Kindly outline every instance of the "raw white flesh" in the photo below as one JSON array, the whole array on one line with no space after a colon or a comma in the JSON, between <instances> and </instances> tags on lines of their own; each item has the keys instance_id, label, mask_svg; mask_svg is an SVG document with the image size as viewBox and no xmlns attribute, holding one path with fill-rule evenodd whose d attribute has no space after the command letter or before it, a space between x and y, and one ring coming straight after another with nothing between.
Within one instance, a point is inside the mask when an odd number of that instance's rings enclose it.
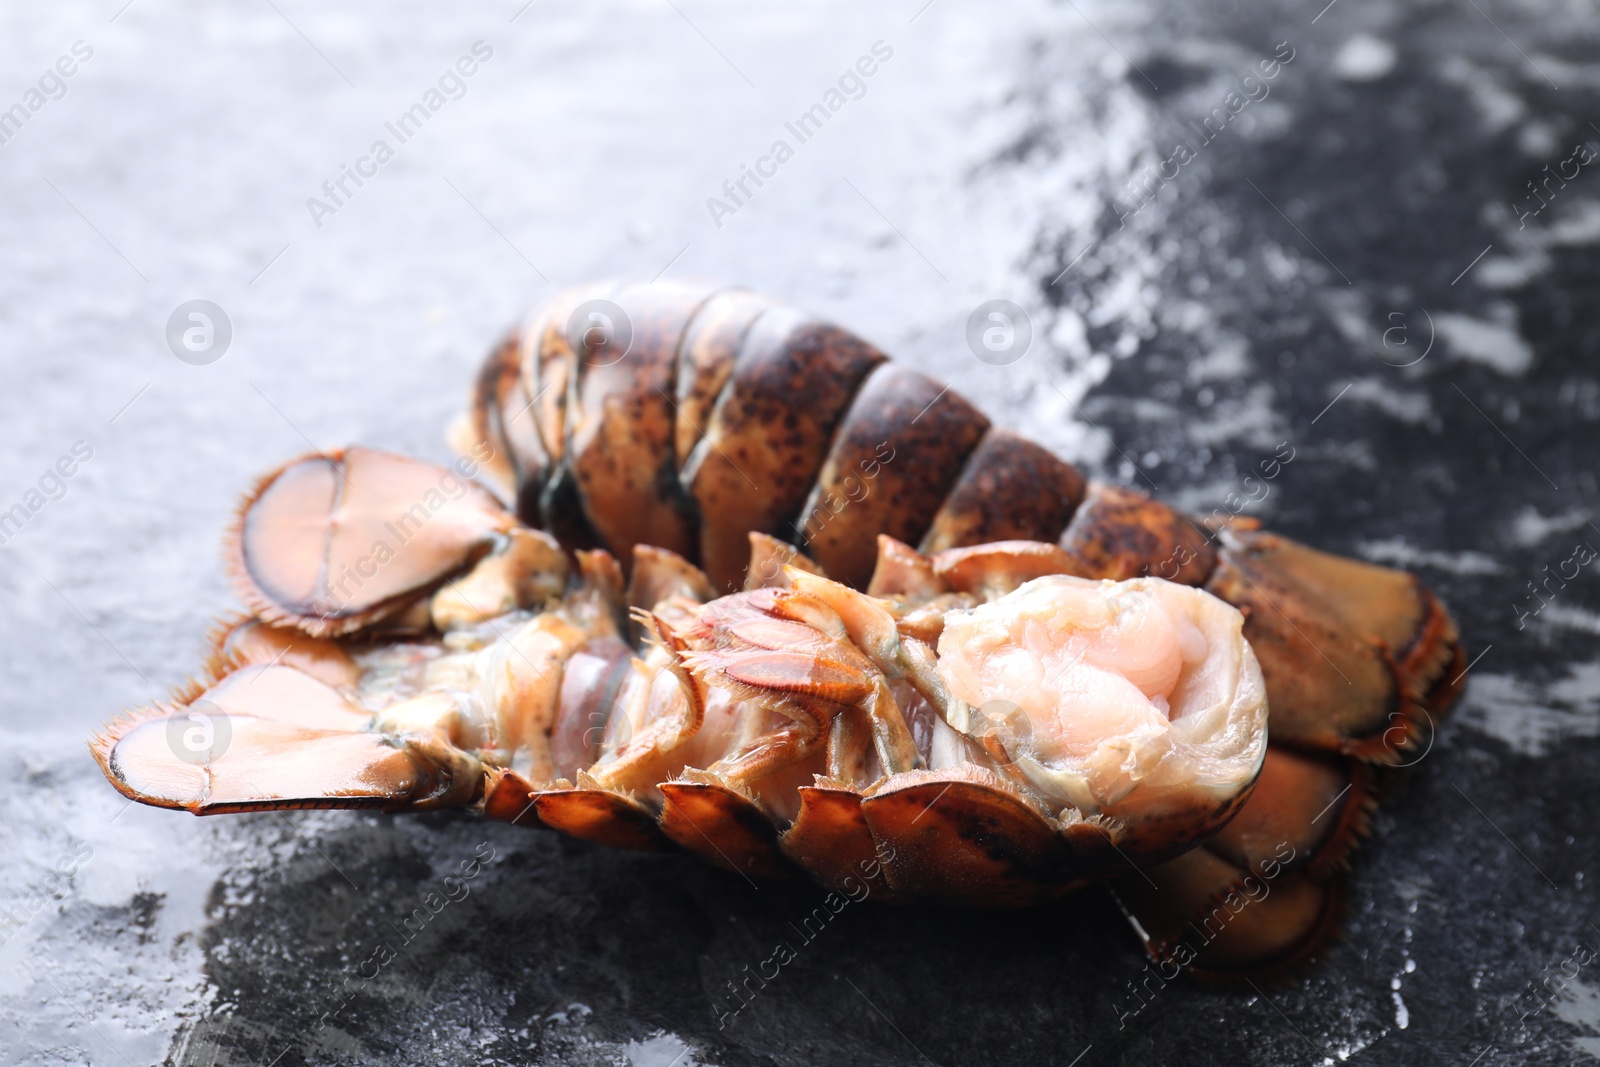
<instances>
[{"instance_id":1,"label":"raw white flesh","mask_svg":"<svg viewBox=\"0 0 1600 1067\"><path fill-rule=\"evenodd\" d=\"M1259 666L1243 634L1239 611L1204 591L1151 577L1119 582L1050 575L1032 581L992 602L948 615L939 644L938 670L953 696L975 710L965 728L970 735L998 729L1007 752L1036 788L1089 814L1146 814L1226 795L1254 777L1265 749L1267 706Z\"/></svg>"}]
</instances>

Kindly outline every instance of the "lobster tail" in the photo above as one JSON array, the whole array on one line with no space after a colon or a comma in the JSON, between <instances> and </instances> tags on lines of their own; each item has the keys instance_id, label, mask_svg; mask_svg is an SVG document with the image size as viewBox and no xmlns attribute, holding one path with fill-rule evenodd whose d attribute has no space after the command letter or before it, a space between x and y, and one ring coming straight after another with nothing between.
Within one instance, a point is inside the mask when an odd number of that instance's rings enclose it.
<instances>
[{"instance_id":1,"label":"lobster tail","mask_svg":"<svg viewBox=\"0 0 1600 1067\"><path fill-rule=\"evenodd\" d=\"M779 537L819 560L828 572L860 587L872 573L877 532L915 544L927 536L934 549L1007 538L1056 539L1084 493L1082 475L1041 448L990 427L983 414L933 380L898 365L851 333L744 290L662 286L599 286L558 296L514 341L495 350L479 375L465 446L481 442L514 473L518 515L531 525L545 526L571 547L605 547L626 561L637 542L669 548L702 566L720 593L743 587L751 532ZM629 342L623 354L575 351L571 339L583 336L570 316L602 301L623 310Z\"/></svg>"},{"instance_id":2,"label":"lobster tail","mask_svg":"<svg viewBox=\"0 0 1600 1067\"><path fill-rule=\"evenodd\" d=\"M921 570L928 580L898 598L878 599L796 567L784 570L788 585L713 598L706 577L676 553L638 546L626 597L650 641L636 656L618 640L624 595L618 566L604 551L580 552L575 576L559 553L541 556L548 579L568 579L562 596L539 600L540 587L492 625L452 625L441 608L483 569L502 570L493 554L431 597L435 630L346 644L240 621L217 635L208 679L114 724L92 746L107 775L127 797L202 814L289 807L473 808L490 817L635 849L677 845L751 878L807 873L836 888L869 882L888 898L984 907L1037 905L1134 864L1160 863L1225 823L1250 793L1266 750L1264 688L1237 612L1203 592L1145 579L1116 584L1077 577L1078 563L1056 546L1018 541L947 551L932 560L884 537L887 567ZM1172 716L1113 697L1086 729L1062 719L1062 696L1099 677L1123 694L1137 684L1157 691ZM977 647L1038 646L1061 665L1047 701ZM913 610L934 617L965 604L950 628L982 627L988 641L901 632ZM1117 629L1094 666L1083 666L1074 650L1108 624Z\"/></svg>"},{"instance_id":3,"label":"lobster tail","mask_svg":"<svg viewBox=\"0 0 1600 1067\"><path fill-rule=\"evenodd\" d=\"M786 540L845 583L861 588L871 576L880 532L928 552L1005 540L1058 542L1105 578L1155 575L1191 585L1204 584L1217 560L1205 528L1139 492L1088 482L1076 468L1015 434L993 427L982 413L946 386L899 364L847 331L745 290L664 285L602 285L563 293L489 357L474 388L472 417L457 444L486 444L492 474L514 471L518 517L554 532L569 547L605 547L627 563L635 543L665 547L700 565L722 594L743 587L751 532Z\"/></svg>"}]
</instances>

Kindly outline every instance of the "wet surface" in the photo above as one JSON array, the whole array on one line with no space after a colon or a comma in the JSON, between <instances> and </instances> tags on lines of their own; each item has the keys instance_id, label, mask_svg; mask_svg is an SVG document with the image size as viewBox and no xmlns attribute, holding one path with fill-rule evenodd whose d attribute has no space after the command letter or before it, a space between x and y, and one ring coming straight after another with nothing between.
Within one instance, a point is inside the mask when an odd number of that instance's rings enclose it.
<instances>
[{"instance_id":1,"label":"wet surface","mask_svg":"<svg viewBox=\"0 0 1600 1067\"><path fill-rule=\"evenodd\" d=\"M0 506L29 512L0 549L6 691L0 699L0 1063L679 1063L1570 1063L1600 1056L1595 817L1600 806L1600 600L1592 563L1538 586L1594 544L1600 379L1589 295L1600 280L1600 181L1576 147L1600 148L1600 19L1559 5L1202 4L1156 15L1126 4L1022 5L1007 13L953 3L751 11L735 5L497 5L460 13L396 4L379 16L296 3L224 9L141 0L0 14L0 106L40 104L0 147L4 395ZM1096 892L1049 911L990 916L852 905L822 924L808 888L750 885L680 856L634 856L463 818L310 813L201 820L126 805L104 784L81 742L115 710L158 698L189 671L211 619L232 610L215 547L239 489L286 455L356 440L438 458L476 361L508 322L557 287L596 275L740 280L827 315L960 387L988 411L1092 468L1202 512L1237 507L1318 546L1417 569L1458 615L1474 663L1466 699L1377 822L1355 871L1347 938L1298 984L1231 991L1177 983L1135 999L1144 961L1114 908ZM893 56L736 211L706 206L880 40ZM479 41L492 53L366 183L333 200L324 190ZM1030 312L1035 344L1012 365L974 360L963 335L972 308L1000 297ZM215 301L233 324L227 352L200 366L174 359L165 330L178 304ZM727 988L761 967L785 941L796 958L736 1015ZM1286 443L1296 457L1263 489L1243 479ZM471 868L445 907L416 918L428 895Z\"/></svg>"}]
</instances>

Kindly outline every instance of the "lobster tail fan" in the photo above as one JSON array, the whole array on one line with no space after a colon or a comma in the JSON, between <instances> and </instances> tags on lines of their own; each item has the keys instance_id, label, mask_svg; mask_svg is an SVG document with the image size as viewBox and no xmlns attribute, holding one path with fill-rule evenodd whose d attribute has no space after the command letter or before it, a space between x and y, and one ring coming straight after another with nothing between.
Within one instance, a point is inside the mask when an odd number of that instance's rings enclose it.
<instances>
[{"instance_id":1,"label":"lobster tail fan","mask_svg":"<svg viewBox=\"0 0 1600 1067\"><path fill-rule=\"evenodd\" d=\"M1458 630L1438 601L1412 574L1323 553L1269 533L1223 532L1219 563L1206 588L1246 612L1246 636L1255 648L1269 688L1275 742L1345 752L1365 760L1394 763L1432 728L1433 717L1453 694L1447 672L1461 657Z\"/></svg>"},{"instance_id":2,"label":"lobster tail fan","mask_svg":"<svg viewBox=\"0 0 1600 1067\"><path fill-rule=\"evenodd\" d=\"M1299 753L1272 746L1268 751L1254 791L1236 816L1214 836L1190 853L1114 882L1114 893L1155 961L1212 979L1291 974L1323 952L1337 925L1345 897L1344 878L1351 851L1365 832L1376 801L1377 778L1373 770L1350 758L1330 753Z\"/></svg>"},{"instance_id":3,"label":"lobster tail fan","mask_svg":"<svg viewBox=\"0 0 1600 1067\"><path fill-rule=\"evenodd\" d=\"M489 492L452 469L372 449L353 447L327 455L315 454L296 459L263 479L245 499L228 538L228 561L238 591L256 616L274 625L292 626L316 637L346 634L403 613L434 587L490 550L498 536L516 524Z\"/></svg>"},{"instance_id":4,"label":"lobster tail fan","mask_svg":"<svg viewBox=\"0 0 1600 1067\"><path fill-rule=\"evenodd\" d=\"M234 672L189 702L155 704L138 710L110 725L90 745L108 778L123 795L143 803L204 814L299 808L383 808L453 806L472 801L481 787L482 773L473 757L427 738L402 739L369 730L373 716L349 703L336 690L294 668L280 665L248 667Z\"/></svg>"},{"instance_id":5,"label":"lobster tail fan","mask_svg":"<svg viewBox=\"0 0 1600 1067\"><path fill-rule=\"evenodd\" d=\"M1249 530L1224 530L1207 589L1245 613L1244 632L1260 662L1269 695L1271 747L1255 792L1223 831L1190 853L1117 883L1115 892L1153 958L1213 980L1290 973L1319 957L1336 932L1345 897L1345 870L1376 806L1389 767L1405 766L1457 694L1464 658L1455 624L1434 596L1410 574L1322 553L1278 536Z\"/></svg>"}]
</instances>

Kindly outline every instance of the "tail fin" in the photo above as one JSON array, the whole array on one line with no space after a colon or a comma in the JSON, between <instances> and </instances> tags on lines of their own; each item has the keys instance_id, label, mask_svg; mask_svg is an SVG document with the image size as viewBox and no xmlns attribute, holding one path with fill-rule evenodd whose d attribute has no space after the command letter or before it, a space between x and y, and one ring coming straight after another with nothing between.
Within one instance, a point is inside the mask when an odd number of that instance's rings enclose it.
<instances>
[{"instance_id":1,"label":"tail fin","mask_svg":"<svg viewBox=\"0 0 1600 1067\"><path fill-rule=\"evenodd\" d=\"M1341 751L1371 762L1396 763L1431 732L1433 721L1457 695L1454 665L1463 656L1456 625L1441 603L1412 574L1323 553L1269 533L1225 532L1218 563L1205 588L1246 613L1245 633L1261 664L1271 707L1270 729L1273 743Z\"/></svg>"},{"instance_id":2,"label":"tail fin","mask_svg":"<svg viewBox=\"0 0 1600 1067\"><path fill-rule=\"evenodd\" d=\"M233 672L192 700L148 705L111 724L91 741L91 750L111 782L124 796L147 804L205 814L288 808L345 808L419 809L470 804L483 788L483 771L473 756L428 733L396 734L372 731L373 715L347 702L338 691L293 667L250 666Z\"/></svg>"}]
</instances>

